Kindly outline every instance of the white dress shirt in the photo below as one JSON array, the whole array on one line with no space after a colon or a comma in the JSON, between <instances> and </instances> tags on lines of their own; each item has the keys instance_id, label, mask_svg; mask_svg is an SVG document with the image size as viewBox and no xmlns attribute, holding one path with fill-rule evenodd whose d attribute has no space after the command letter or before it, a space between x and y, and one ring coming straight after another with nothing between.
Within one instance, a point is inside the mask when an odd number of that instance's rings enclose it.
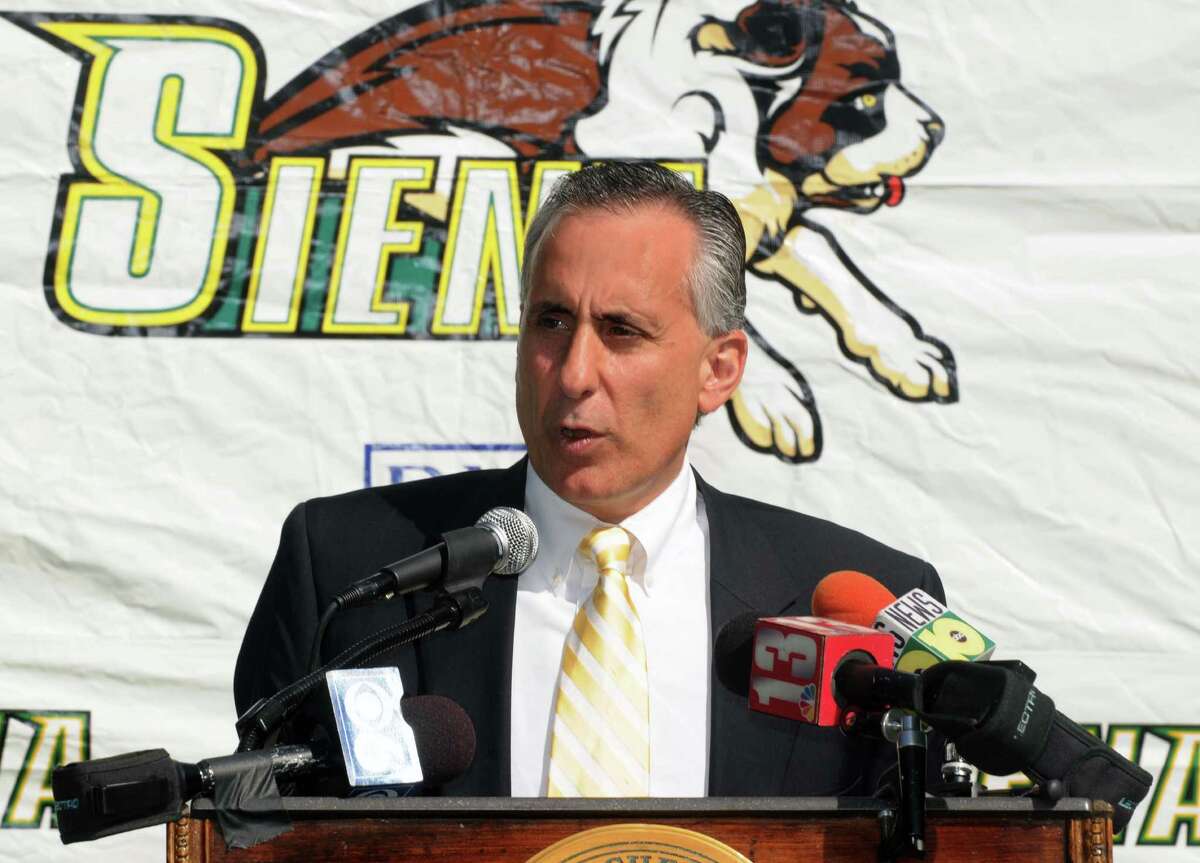
<instances>
[{"instance_id":1,"label":"white dress shirt","mask_svg":"<svg viewBox=\"0 0 1200 863\"><path fill-rule=\"evenodd\" d=\"M705 796L707 789L709 722L710 633L707 519L691 468L685 464L677 479L649 505L620 523L634 539L631 551L630 590L642 625L648 670L650 734L650 795L657 797ZM579 607L589 596L598 578L596 568L576 549L585 535L602 522L558 497L528 467L524 507L538 528L540 547L537 559L518 581L512 663L511 730L511 796L519 797L545 796L555 694L564 643Z\"/></svg>"}]
</instances>

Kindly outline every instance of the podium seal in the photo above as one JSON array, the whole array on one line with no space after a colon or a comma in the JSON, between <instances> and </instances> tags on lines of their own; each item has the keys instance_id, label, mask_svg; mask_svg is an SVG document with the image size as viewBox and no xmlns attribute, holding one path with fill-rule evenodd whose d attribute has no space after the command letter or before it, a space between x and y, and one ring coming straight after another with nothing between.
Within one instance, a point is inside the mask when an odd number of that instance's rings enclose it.
<instances>
[{"instance_id":1,"label":"podium seal","mask_svg":"<svg viewBox=\"0 0 1200 863\"><path fill-rule=\"evenodd\" d=\"M621 824L595 828L575 834L557 842L530 858L526 863L751 863L747 858L725 844L698 832L670 826L649 824Z\"/></svg>"}]
</instances>

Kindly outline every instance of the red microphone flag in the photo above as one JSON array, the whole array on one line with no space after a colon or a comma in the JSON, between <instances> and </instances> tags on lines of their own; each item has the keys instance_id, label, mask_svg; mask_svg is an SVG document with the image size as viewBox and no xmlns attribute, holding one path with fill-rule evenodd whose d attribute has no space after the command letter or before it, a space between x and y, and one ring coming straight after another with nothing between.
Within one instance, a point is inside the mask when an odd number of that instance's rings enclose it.
<instances>
[{"instance_id":1,"label":"red microphone flag","mask_svg":"<svg viewBox=\"0 0 1200 863\"><path fill-rule=\"evenodd\" d=\"M750 685L750 707L754 710L820 726L838 726L842 709L835 699L833 676L839 665L849 657L881 666L892 667L893 639L889 634L865 627L816 617L776 617L759 619L756 626Z\"/></svg>"}]
</instances>

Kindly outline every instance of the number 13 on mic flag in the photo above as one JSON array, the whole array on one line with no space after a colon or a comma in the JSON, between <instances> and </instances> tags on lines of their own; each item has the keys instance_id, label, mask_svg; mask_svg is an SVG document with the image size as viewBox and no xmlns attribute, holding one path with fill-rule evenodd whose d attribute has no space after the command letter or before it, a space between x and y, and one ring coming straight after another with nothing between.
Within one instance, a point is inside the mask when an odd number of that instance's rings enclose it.
<instances>
[{"instance_id":1,"label":"number 13 on mic flag","mask_svg":"<svg viewBox=\"0 0 1200 863\"><path fill-rule=\"evenodd\" d=\"M750 685L750 707L754 710L825 727L838 726L841 708L834 697L833 675L842 661L851 657L876 665L891 666L892 639L890 635L865 627L814 617L777 617L759 619L755 632Z\"/></svg>"}]
</instances>

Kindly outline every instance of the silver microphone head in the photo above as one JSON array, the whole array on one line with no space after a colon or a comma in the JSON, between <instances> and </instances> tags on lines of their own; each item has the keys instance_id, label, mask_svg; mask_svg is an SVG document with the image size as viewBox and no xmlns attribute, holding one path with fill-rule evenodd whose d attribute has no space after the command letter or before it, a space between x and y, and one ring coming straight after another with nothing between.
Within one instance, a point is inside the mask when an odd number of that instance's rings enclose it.
<instances>
[{"instance_id":1,"label":"silver microphone head","mask_svg":"<svg viewBox=\"0 0 1200 863\"><path fill-rule=\"evenodd\" d=\"M501 547L501 558L493 568L494 573L504 575L514 575L523 572L535 560L538 550L538 537L536 527L528 515L522 511L511 507L496 507L484 513L475 525L489 529L496 535Z\"/></svg>"}]
</instances>

